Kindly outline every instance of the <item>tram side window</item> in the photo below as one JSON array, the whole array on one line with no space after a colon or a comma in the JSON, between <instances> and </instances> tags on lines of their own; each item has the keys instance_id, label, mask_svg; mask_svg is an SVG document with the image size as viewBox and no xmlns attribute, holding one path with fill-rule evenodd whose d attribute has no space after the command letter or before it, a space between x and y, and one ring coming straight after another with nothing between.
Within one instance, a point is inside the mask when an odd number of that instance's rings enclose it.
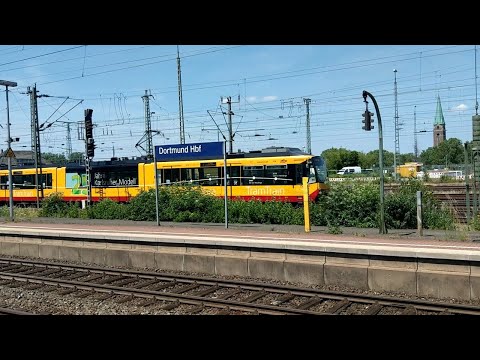
<instances>
[{"instance_id":1,"label":"tram side window","mask_svg":"<svg viewBox=\"0 0 480 360\"><path fill-rule=\"evenodd\" d=\"M207 167L198 169L199 170L200 178L200 184L204 186L216 186L221 185L221 181L220 177L221 175L220 168L216 167L212 167L208 168Z\"/></svg>"},{"instance_id":2,"label":"tram side window","mask_svg":"<svg viewBox=\"0 0 480 360\"><path fill-rule=\"evenodd\" d=\"M181 181L184 182L190 182L192 179L192 183L195 185L198 185L198 181L195 180L199 180L199 169L195 168L190 168L188 169L182 169L180 170L181 174Z\"/></svg>"},{"instance_id":3,"label":"tram side window","mask_svg":"<svg viewBox=\"0 0 480 360\"><path fill-rule=\"evenodd\" d=\"M243 166L242 171L242 185L260 185L264 184L264 166Z\"/></svg>"},{"instance_id":4,"label":"tram side window","mask_svg":"<svg viewBox=\"0 0 480 360\"><path fill-rule=\"evenodd\" d=\"M35 175L13 175L12 177L14 190L15 189L34 189L35 187Z\"/></svg>"},{"instance_id":5,"label":"tram side window","mask_svg":"<svg viewBox=\"0 0 480 360\"><path fill-rule=\"evenodd\" d=\"M305 164L297 164L288 166L291 167L293 175L294 173L295 184L297 185L302 184L303 169L305 166Z\"/></svg>"},{"instance_id":6,"label":"tram side window","mask_svg":"<svg viewBox=\"0 0 480 360\"><path fill-rule=\"evenodd\" d=\"M35 189L35 174L28 174L26 175L13 175L12 177L13 189ZM39 184L44 184L44 188L52 188L52 174L42 174L42 176L39 175ZM8 189L8 176L0 176L0 184L2 189Z\"/></svg>"},{"instance_id":7,"label":"tram side window","mask_svg":"<svg viewBox=\"0 0 480 360\"><path fill-rule=\"evenodd\" d=\"M228 180L227 185L230 186L235 186L240 185L240 167L227 167L227 178ZM222 179L221 181L221 185L225 185L224 178L224 167L220 167L220 171Z\"/></svg>"},{"instance_id":8,"label":"tram side window","mask_svg":"<svg viewBox=\"0 0 480 360\"><path fill-rule=\"evenodd\" d=\"M228 179L229 179L228 185L235 186L240 185L240 167L238 166L231 166L227 168Z\"/></svg>"},{"instance_id":9,"label":"tram side window","mask_svg":"<svg viewBox=\"0 0 480 360\"><path fill-rule=\"evenodd\" d=\"M51 189L53 185L52 180L52 174L50 173L46 173L48 174L42 174L41 177L39 175L39 180L42 185L43 183L44 188L49 189ZM34 182L33 183L34 185Z\"/></svg>"},{"instance_id":10,"label":"tram side window","mask_svg":"<svg viewBox=\"0 0 480 360\"><path fill-rule=\"evenodd\" d=\"M266 165L265 168L265 177L264 184L271 185L283 185L290 184L293 182L286 180L290 178L288 171L287 165Z\"/></svg>"},{"instance_id":11,"label":"tram side window","mask_svg":"<svg viewBox=\"0 0 480 360\"><path fill-rule=\"evenodd\" d=\"M180 181L180 169L164 169L164 176L163 178L165 183L168 184L175 183Z\"/></svg>"}]
</instances>

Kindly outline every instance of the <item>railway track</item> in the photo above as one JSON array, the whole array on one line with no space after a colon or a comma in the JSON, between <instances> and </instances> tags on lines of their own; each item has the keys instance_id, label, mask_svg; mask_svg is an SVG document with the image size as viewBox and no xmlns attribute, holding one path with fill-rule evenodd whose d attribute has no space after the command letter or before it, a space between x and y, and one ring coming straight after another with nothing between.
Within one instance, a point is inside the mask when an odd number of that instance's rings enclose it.
<instances>
[{"instance_id":1,"label":"railway track","mask_svg":"<svg viewBox=\"0 0 480 360\"><path fill-rule=\"evenodd\" d=\"M427 184L427 188L432 192L434 197L451 210L456 220L460 223L467 223L466 189L465 184ZM394 191L400 184L385 184L385 191ZM473 214L473 191L470 187L470 213Z\"/></svg>"},{"instance_id":2,"label":"railway track","mask_svg":"<svg viewBox=\"0 0 480 360\"><path fill-rule=\"evenodd\" d=\"M0 308L0 315L34 315L36 314L32 313L15 309L5 308Z\"/></svg>"},{"instance_id":3,"label":"railway track","mask_svg":"<svg viewBox=\"0 0 480 360\"><path fill-rule=\"evenodd\" d=\"M141 298L141 306L157 305L164 310L181 309L182 313L191 314L260 314L279 315L286 314L309 315L351 315L442 314L457 314L480 315L480 307L474 306L360 294L269 284L164 273L135 271L26 260L15 260L8 258L0 258L0 286L21 287L26 290L34 290L46 292L55 291L59 294L81 298L90 297L100 301L109 299L119 303L127 303Z\"/></svg>"}]
</instances>

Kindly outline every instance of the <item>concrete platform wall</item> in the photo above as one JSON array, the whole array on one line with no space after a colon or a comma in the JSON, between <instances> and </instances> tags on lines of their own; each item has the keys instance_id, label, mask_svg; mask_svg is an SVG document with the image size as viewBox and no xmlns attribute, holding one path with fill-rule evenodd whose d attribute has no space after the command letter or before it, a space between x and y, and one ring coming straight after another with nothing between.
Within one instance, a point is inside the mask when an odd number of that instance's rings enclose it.
<instances>
[{"instance_id":1,"label":"concrete platform wall","mask_svg":"<svg viewBox=\"0 0 480 360\"><path fill-rule=\"evenodd\" d=\"M56 239L44 237L0 236L0 254L4 255L34 257L46 259L77 261L90 264L141 268L155 268L167 270L183 271L214 275L231 275L287 281L312 285L336 285L368 290L399 292L422 296L428 296L440 298L454 298L466 300L480 299L480 262L469 260L447 260L355 254L330 253L326 251L313 251L303 252L277 249L260 251L256 248L211 247L191 245L166 244L158 245L122 244L111 242L97 242Z\"/></svg>"}]
</instances>

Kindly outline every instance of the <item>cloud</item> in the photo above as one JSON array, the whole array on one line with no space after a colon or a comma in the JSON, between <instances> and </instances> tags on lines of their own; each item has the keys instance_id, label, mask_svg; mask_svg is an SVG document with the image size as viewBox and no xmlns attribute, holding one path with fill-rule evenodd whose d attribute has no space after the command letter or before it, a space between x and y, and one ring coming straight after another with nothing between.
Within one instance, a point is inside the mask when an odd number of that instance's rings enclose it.
<instances>
[{"instance_id":1,"label":"cloud","mask_svg":"<svg viewBox=\"0 0 480 360\"><path fill-rule=\"evenodd\" d=\"M247 102L251 103L260 102L264 102L273 101L278 99L278 96L269 95L269 96L258 97L256 96L250 96L246 98Z\"/></svg>"},{"instance_id":2,"label":"cloud","mask_svg":"<svg viewBox=\"0 0 480 360\"><path fill-rule=\"evenodd\" d=\"M269 95L271 96L265 96L261 99L264 101L273 101L278 99L278 97L276 96Z\"/></svg>"},{"instance_id":3,"label":"cloud","mask_svg":"<svg viewBox=\"0 0 480 360\"><path fill-rule=\"evenodd\" d=\"M462 104L459 105L451 108L451 111L466 111L468 108L468 106L462 103Z\"/></svg>"}]
</instances>

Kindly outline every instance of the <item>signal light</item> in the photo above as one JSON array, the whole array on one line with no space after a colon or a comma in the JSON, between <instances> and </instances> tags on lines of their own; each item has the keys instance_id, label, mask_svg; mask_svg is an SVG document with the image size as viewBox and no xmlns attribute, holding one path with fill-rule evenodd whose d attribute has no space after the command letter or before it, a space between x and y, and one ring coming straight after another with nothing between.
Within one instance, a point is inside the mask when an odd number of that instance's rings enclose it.
<instances>
[{"instance_id":1,"label":"signal light","mask_svg":"<svg viewBox=\"0 0 480 360\"><path fill-rule=\"evenodd\" d=\"M366 131L371 131L375 127L371 125L374 121L372 118L374 114L372 113L367 110L361 115L365 118L361 121L366 125L362 126L362 129Z\"/></svg>"},{"instance_id":2,"label":"signal light","mask_svg":"<svg viewBox=\"0 0 480 360\"><path fill-rule=\"evenodd\" d=\"M87 109L84 111L85 119L85 130L86 138L85 136L86 145L86 149L87 157L94 157L94 150L96 147L94 143L93 134L93 127L92 118L93 110L91 109Z\"/></svg>"},{"instance_id":3,"label":"signal light","mask_svg":"<svg viewBox=\"0 0 480 360\"><path fill-rule=\"evenodd\" d=\"M87 156L93 158L94 156L94 150L96 147L95 143L94 145L94 140L93 138L89 138L88 140L87 138Z\"/></svg>"}]
</instances>

